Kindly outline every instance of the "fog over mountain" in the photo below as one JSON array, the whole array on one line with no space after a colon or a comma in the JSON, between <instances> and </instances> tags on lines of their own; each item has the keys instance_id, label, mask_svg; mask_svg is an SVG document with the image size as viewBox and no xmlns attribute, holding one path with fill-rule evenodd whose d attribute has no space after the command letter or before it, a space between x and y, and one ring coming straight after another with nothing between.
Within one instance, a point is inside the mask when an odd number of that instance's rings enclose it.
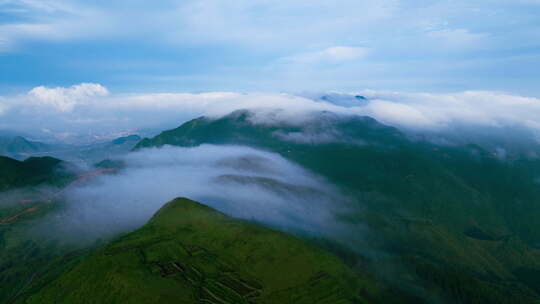
<instances>
[{"instance_id":1,"label":"fog over mountain","mask_svg":"<svg viewBox=\"0 0 540 304\"><path fill-rule=\"evenodd\" d=\"M537 142L540 137L540 99L498 92L474 91L441 94L421 93L407 93L367 90L350 93L312 93L290 94L218 92L202 93L183 93L115 94L98 84L84 83L67 88L37 87L26 93L0 98L0 129L7 129L30 133L69 142L105 140L132 133L139 133L170 128L195 117L204 115L218 117L240 109L259 110L254 123L270 124L284 122L298 124L310 119L313 112L325 111L346 115L370 116L386 124L410 131L443 134L481 133L478 129L491 130L489 134L496 135L499 130L520 130L521 135L527 134L530 140Z\"/></svg>"},{"instance_id":2,"label":"fog over mountain","mask_svg":"<svg viewBox=\"0 0 540 304\"><path fill-rule=\"evenodd\" d=\"M103 175L85 184L68 189L64 195L68 206L60 216L55 215L44 224L49 228L43 230L53 233L52 237L71 240L83 239L90 240L112 236L141 226L165 203L177 197L191 197L235 217L262 222L281 229L320 235L331 234L333 229L339 229L335 217L346 209L342 203L347 199L339 191L321 178L276 154L239 146L221 146L205 145L193 148L166 147L158 149L147 149L129 154L120 160L126 166L118 174Z\"/></svg>"}]
</instances>

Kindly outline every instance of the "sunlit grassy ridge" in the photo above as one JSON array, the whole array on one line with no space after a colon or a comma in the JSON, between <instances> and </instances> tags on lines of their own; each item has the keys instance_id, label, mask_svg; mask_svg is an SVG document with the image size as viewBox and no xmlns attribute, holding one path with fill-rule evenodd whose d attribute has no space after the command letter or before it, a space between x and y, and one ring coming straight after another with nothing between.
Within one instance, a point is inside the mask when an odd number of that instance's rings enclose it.
<instances>
[{"instance_id":1,"label":"sunlit grassy ridge","mask_svg":"<svg viewBox=\"0 0 540 304\"><path fill-rule=\"evenodd\" d=\"M42 291L30 297L26 303L307 303L365 303L358 293L368 287L336 257L289 235L230 218L208 207L187 199L176 199L166 205L143 227L117 240L92 254L76 266L45 287Z\"/></svg>"}]
</instances>

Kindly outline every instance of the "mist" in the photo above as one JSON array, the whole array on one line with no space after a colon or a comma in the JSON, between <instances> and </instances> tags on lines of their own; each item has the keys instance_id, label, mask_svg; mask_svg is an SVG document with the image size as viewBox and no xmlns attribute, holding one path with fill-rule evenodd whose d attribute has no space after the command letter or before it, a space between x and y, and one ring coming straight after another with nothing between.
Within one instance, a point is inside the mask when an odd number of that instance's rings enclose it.
<instances>
[{"instance_id":1,"label":"mist","mask_svg":"<svg viewBox=\"0 0 540 304\"><path fill-rule=\"evenodd\" d=\"M323 179L288 161L276 154L245 147L205 145L193 148L181 148L168 146L134 152L121 159L126 167L117 174L103 175L83 185L69 188L65 194L66 207L60 214L56 214L45 220L46 229L42 229L66 239L91 241L112 236L135 229L143 225L161 206L177 197L186 197L208 205L231 216L261 223L286 231L323 235L337 229L335 214L343 211L340 202L347 200L338 190Z\"/></svg>"},{"instance_id":2,"label":"mist","mask_svg":"<svg viewBox=\"0 0 540 304\"><path fill-rule=\"evenodd\" d=\"M16 206L19 207L23 207L25 203L29 202L40 201L44 198L51 197L61 189L55 187L49 186L34 186L36 187L19 188L11 190L5 191L0 192L0 209L4 208L8 208Z\"/></svg>"}]
</instances>

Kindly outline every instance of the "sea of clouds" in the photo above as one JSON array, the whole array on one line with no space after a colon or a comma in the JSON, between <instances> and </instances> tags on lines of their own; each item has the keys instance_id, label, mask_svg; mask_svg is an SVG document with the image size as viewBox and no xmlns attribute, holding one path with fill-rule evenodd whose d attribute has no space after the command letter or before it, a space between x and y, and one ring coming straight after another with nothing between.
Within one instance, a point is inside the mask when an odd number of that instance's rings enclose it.
<instances>
[{"instance_id":1,"label":"sea of clouds","mask_svg":"<svg viewBox=\"0 0 540 304\"><path fill-rule=\"evenodd\" d=\"M277 154L239 146L223 146L204 145L192 148L166 147L146 149L128 154L120 159L127 166L116 174L103 175L88 182L67 189L63 195L67 206L59 213L55 213L43 223L47 227L38 229L73 240L94 240L108 237L140 227L164 204L178 197L186 197L203 203L232 216L262 223L287 231L324 235L338 228L334 217L343 210L346 197L322 178L290 162Z\"/></svg>"}]
</instances>

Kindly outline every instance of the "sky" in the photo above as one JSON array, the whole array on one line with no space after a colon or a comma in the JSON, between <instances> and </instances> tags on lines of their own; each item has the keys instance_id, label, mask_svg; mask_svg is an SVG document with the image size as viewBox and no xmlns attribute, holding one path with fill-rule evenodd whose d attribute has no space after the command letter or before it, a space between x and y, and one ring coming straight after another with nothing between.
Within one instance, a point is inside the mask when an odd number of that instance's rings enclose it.
<instances>
[{"instance_id":1,"label":"sky","mask_svg":"<svg viewBox=\"0 0 540 304\"><path fill-rule=\"evenodd\" d=\"M420 0L413 1L385 0L374 1L352 0L325 1L319 0L295 0L287 1L253 0L142 1L138 0L87 1L71 0L0 0L0 96L6 96L24 93L36 87L69 87L81 83L98 83L115 93L140 93L232 91L237 92L271 92L387 90L406 92L447 93L469 91L495 91L540 98L540 0L464 0L442 1Z\"/></svg>"}]
</instances>

